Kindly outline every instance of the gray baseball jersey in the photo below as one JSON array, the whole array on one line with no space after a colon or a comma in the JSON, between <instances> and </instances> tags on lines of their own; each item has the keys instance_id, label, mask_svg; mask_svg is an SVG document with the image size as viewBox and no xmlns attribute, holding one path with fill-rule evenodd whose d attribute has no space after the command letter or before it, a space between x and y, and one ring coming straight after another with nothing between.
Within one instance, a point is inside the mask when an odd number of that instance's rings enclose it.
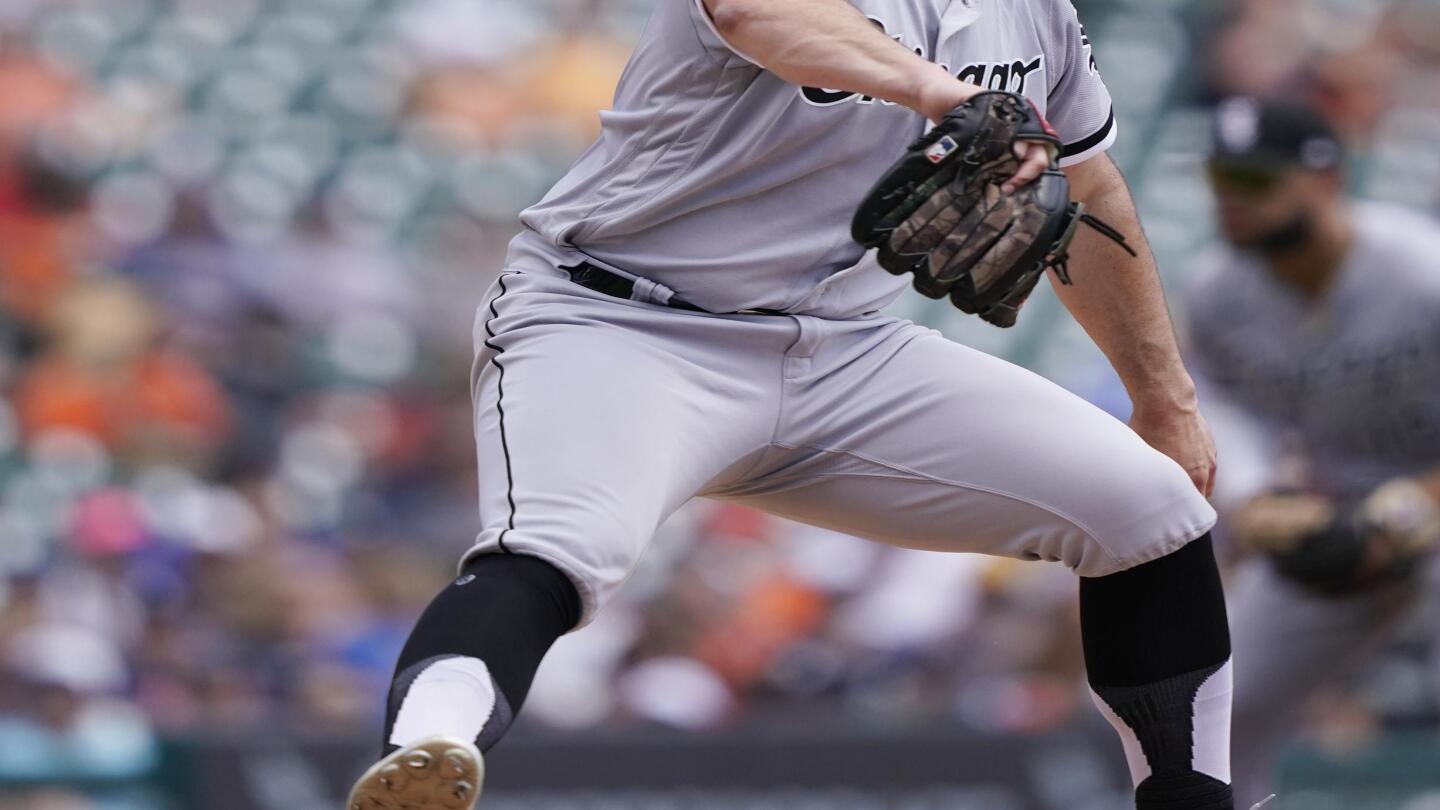
<instances>
[{"instance_id":1,"label":"gray baseball jersey","mask_svg":"<svg viewBox=\"0 0 1440 810\"><path fill-rule=\"evenodd\" d=\"M1265 271L1253 256L1220 247L1201 260L1187 303L1192 363L1214 395L1226 399L1259 424L1261 435L1286 437L1301 448L1315 485L1341 496L1362 494L1391 477L1412 474L1440 463L1440 258L1440 227L1431 221L1392 206L1368 204L1355 208L1356 242L1332 289L1313 305Z\"/></svg>"},{"instance_id":2,"label":"gray baseball jersey","mask_svg":"<svg viewBox=\"0 0 1440 810\"><path fill-rule=\"evenodd\" d=\"M1317 302L1308 302L1268 274L1253 256L1220 247L1201 259L1187 303L1192 363L1206 385L1205 405L1230 416L1213 419L1221 461L1221 482L1230 489L1227 500L1237 502L1272 484L1264 462L1275 458L1280 448L1264 447L1265 439L1284 438L1304 455L1313 484L1338 496L1360 495L1388 479L1440 465L1440 228L1432 221L1390 206L1364 205L1355 207L1356 242L1333 287ZM1298 722L1304 703L1322 684L1373 657L1401 618L1419 602L1425 581L1415 580L1340 599L1319 598L1278 575L1262 558L1248 561L1233 577L1230 597L1236 681L1233 750L1237 807L1258 801L1270 793L1269 772L1286 733ZM1237 470L1237 459L1256 459L1255 471Z\"/></svg>"},{"instance_id":3,"label":"gray baseball jersey","mask_svg":"<svg viewBox=\"0 0 1440 810\"><path fill-rule=\"evenodd\" d=\"M927 125L922 116L906 108L853 93L790 85L726 45L699 0L660 0L619 83L613 109L601 113L603 133L543 200L520 215L527 229L513 249L512 265L572 260L577 252L671 288L684 298L714 312L758 308L840 317L876 310L893 298L906 282L882 271L849 236L849 218L869 187ZM896 40L961 77L984 86L1022 92L1044 112L1066 142L1062 163L1075 163L1107 149L1117 135L1110 98L1092 57L1089 41L1069 0L851 0L856 7Z\"/></svg>"}]
</instances>

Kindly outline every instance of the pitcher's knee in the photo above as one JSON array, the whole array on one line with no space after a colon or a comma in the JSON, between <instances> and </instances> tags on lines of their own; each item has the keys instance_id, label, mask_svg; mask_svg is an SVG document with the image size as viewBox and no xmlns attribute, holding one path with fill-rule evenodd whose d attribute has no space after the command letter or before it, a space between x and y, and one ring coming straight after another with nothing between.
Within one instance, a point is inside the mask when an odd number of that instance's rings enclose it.
<instances>
[{"instance_id":1,"label":"pitcher's knee","mask_svg":"<svg viewBox=\"0 0 1440 810\"><path fill-rule=\"evenodd\" d=\"M1093 542L1101 546L1104 553L1083 555L1084 566L1074 566L1078 574L1089 577L1102 576L1126 570L1170 555L1211 530L1217 519L1216 512L1179 466L1162 456L1159 463L1148 464L1101 492L1093 492L1084 515L1080 517Z\"/></svg>"},{"instance_id":2,"label":"pitcher's knee","mask_svg":"<svg viewBox=\"0 0 1440 810\"><path fill-rule=\"evenodd\" d=\"M461 566L483 554L506 554L530 556L542 560L568 577L580 597L581 613L575 630L588 625L600 609L623 584L638 561L643 548L643 543L613 540L607 540L603 533L588 533L576 531L538 533L524 531L484 532L462 560Z\"/></svg>"}]
</instances>

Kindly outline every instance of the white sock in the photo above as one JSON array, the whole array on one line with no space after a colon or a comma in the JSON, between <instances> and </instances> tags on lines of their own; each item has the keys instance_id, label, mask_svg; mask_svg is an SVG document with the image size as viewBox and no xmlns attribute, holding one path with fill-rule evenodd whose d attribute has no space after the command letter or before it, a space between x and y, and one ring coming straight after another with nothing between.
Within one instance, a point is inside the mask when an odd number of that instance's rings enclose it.
<instances>
[{"instance_id":1,"label":"white sock","mask_svg":"<svg viewBox=\"0 0 1440 810\"><path fill-rule=\"evenodd\" d=\"M1194 707L1194 769L1227 784L1232 782L1231 763L1231 731L1233 688L1233 666L1229 660L1198 689Z\"/></svg>"},{"instance_id":2,"label":"white sock","mask_svg":"<svg viewBox=\"0 0 1440 810\"><path fill-rule=\"evenodd\" d=\"M475 742L496 710L497 698L495 686L487 666L480 659L465 657L447 657L426 665L413 680L400 703L388 743L401 747L432 736L448 736Z\"/></svg>"}]
</instances>

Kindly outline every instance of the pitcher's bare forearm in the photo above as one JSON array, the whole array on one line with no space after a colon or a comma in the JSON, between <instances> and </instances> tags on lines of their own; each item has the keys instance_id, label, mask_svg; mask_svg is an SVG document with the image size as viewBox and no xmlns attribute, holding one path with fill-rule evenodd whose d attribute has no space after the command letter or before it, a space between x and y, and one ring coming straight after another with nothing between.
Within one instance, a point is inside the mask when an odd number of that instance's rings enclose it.
<instances>
[{"instance_id":1,"label":"pitcher's bare forearm","mask_svg":"<svg viewBox=\"0 0 1440 810\"><path fill-rule=\"evenodd\" d=\"M890 37L845 0L703 0L719 32L733 46L785 80L798 85L847 90L901 104L935 120L981 88L965 84Z\"/></svg>"},{"instance_id":2,"label":"pitcher's bare forearm","mask_svg":"<svg viewBox=\"0 0 1440 810\"><path fill-rule=\"evenodd\" d=\"M719 32L729 44L781 78L796 85L845 90L901 104L935 122L984 88L962 81L890 37L845 0L701 0ZM1050 161L1046 144L1028 142L1017 149L1021 164L1008 186L1017 187L1037 179Z\"/></svg>"},{"instance_id":3,"label":"pitcher's bare forearm","mask_svg":"<svg viewBox=\"0 0 1440 810\"><path fill-rule=\"evenodd\" d=\"M1131 426L1152 445L1173 458L1188 472L1198 488L1207 495L1212 494L1217 463L1214 444L1198 406L1195 385L1183 363L1153 256L1146 242L1127 185L1109 157L1102 155L1067 169L1074 197L1086 203L1089 211L1121 231L1139 255L1132 256L1090 229L1082 227L1072 247L1070 269L1073 285L1054 285L1059 297L1111 363L1122 380L1134 406Z\"/></svg>"},{"instance_id":4,"label":"pitcher's bare forearm","mask_svg":"<svg viewBox=\"0 0 1440 810\"><path fill-rule=\"evenodd\" d=\"M1195 400L1195 386L1184 366L1155 263L1142 232L1136 211L1122 176L1109 158L1101 155L1069 169L1073 196L1087 205L1087 210L1121 231L1139 255L1133 257L1089 228L1081 228L1072 246L1070 267L1074 285L1055 285L1060 298L1114 366L1136 407L1187 405Z\"/></svg>"}]
</instances>

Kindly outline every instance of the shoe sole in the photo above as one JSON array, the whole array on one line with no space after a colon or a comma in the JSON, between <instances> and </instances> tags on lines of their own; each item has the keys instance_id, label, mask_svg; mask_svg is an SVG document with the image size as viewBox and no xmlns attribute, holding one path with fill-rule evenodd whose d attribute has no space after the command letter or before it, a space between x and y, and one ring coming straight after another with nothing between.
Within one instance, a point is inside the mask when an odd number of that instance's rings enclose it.
<instances>
[{"instance_id":1,"label":"shoe sole","mask_svg":"<svg viewBox=\"0 0 1440 810\"><path fill-rule=\"evenodd\" d=\"M470 810L479 796L484 774L483 757L472 743L450 737L432 737L407 745L374 765L357 781L346 804L347 810Z\"/></svg>"}]
</instances>

